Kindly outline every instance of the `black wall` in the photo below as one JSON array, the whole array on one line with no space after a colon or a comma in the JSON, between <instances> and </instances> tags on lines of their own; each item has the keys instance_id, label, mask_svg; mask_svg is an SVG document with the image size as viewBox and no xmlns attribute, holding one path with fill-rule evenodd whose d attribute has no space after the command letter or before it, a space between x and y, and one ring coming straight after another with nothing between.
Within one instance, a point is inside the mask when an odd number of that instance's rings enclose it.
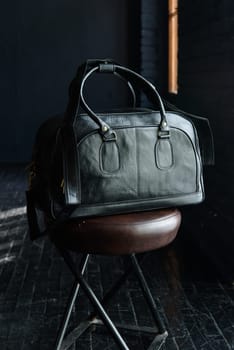
<instances>
[{"instance_id":1,"label":"black wall","mask_svg":"<svg viewBox=\"0 0 234 350\"><path fill-rule=\"evenodd\" d=\"M75 73L78 64L88 58L112 57L123 64L132 64L134 58L135 66L137 61L136 47L138 34L138 15L131 1L119 0L107 1L109 0L57 1L53 0L49 1L43 0L36 3L28 0L14 1L2 3L0 18L1 51L0 60L1 123L0 134L0 161L11 162L24 162L30 159L32 145L37 128L48 116L63 112L66 108L68 86ZM99 78L90 93L93 105L97 108L102 105L118 105L126 102L126 94L117 94L117 83L111 82L106 91L102 92L103 82Z\"/></svg>"},{"instance_id":2,"label":"black wall","mask_svg":"<svg viewBox=\"0 0 234 350\"><path fill-rule=\"evenodd\" d=\"M233 97L234 83L234 2L230 0L221 1L211 0L205 2L200 0L190 2L183 0L179 0L180 33L179 58L179 100L187 107L191 109L196 113L208 116L212 124L216 146L216 155L218 163L222 163L224 159L228 159L232 152L230 147L233 142L233 131L234 101Z\"/></svg>"},{"instance_id":3,"label":"black wall","mask_svg":"<svg viewBox=\"0 0 234 350\"><path fill-rule=\"evenodd\" d=\"M221 1L215 0L203 1L199 0L193 1L179 0L179 94L174 101L179 106L195 114L202 115L209 118L213 130L216 155L216 166L205 170L205 178L206 200L203 205L188 209L184 217L189 227L189 235L197 245L211 258L221 272L234 279L234 223L233 219L234 177L234 66L234 2L230 0Z\"/></svg>"},{"instance_id":4,"label":"black wall","mask_svg":"<svg viewBox=\"0 0 234 350\"><path fill-rule=\"evenodd\" d=\"M142 75L154 83L161 94L165 94L167 89L167 15L167 1L161 0L150 0L146 1L141 1L140 11L141 15L140 34L140 68ZM142 96L142 105L147 104L146 96Z\"/></svg>"}]
</instances>

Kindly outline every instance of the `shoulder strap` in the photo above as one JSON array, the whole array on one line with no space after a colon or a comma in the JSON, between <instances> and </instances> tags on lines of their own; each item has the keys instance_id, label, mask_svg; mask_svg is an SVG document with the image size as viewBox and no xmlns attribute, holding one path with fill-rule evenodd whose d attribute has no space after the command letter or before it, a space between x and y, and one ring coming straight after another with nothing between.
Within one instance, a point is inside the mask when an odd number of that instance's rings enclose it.
<instances>
[{"instance_id":1,"label":"shoulder strap","mask_svg":"<svg viewBox=\"0 0 234 350\"><path fill-rule=\"evenodd\" d=\"M214 144L213 136L209 121L207 118L202 117L188 113L180 109L166 100L162 98L165 108L168 110L183 114L183 116L190 120L195 126L198 133L200 145L202 159L203 165L214 165L215 163Z\"/></svg>"}]
</instances>

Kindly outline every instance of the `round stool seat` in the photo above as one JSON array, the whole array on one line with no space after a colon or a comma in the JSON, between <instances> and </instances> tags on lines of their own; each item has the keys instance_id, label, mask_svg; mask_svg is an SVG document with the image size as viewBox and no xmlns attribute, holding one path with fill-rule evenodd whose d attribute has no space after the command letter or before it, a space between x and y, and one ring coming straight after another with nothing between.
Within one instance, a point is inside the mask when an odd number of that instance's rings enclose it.
<instances>
[{"instance_id":1,"label":"round stool seat","mask_svg":"<svg viewBox=\"0 0 234 350\"><path fill-rule=\"evenodd\" d=\"M181 220L181 215L179 209L167 209L144 212L117 215L101 217L96 217L81 219L71 219L61 225L51 237L55 244L64 248L77 252L96 254L118 255L145 252L163 247L170 243L176 236Z\"/></svg>"}]
</instances>

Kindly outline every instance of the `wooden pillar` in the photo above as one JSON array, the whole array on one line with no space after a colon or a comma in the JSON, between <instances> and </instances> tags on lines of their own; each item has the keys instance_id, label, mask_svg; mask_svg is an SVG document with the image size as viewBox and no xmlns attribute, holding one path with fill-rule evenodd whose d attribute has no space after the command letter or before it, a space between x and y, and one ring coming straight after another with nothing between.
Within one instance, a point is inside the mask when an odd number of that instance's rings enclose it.
<instances>
[{"instance_id":1,"label":"wooden pillar","mask_svg":"<svg viewBox=\"0 0 234 350\"><path fill-rule=\"evenodd\" d=\"M172 93L177 94L178 92L178 0L168 0L168 89L169 93Z\"/></svg>"}]
</instances>

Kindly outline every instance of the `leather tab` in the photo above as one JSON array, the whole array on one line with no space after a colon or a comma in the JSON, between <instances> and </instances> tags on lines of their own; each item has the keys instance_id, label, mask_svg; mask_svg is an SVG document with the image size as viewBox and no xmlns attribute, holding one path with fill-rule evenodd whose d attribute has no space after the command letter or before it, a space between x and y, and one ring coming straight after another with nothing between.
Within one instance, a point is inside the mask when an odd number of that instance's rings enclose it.
<instances>
[{"instance_id":1,"label":"leather tab","mask_svg":"<svg viewBox=\"0 0 234 350\"><path fill-rule=\"evenodd\" d=\"M120 167L120 159L119 150L117 145L115 141L111 142L103 142L100 149L100 166L102 171L106 173L112 173L118 171Z\"/></svg>"},{"instance_id":2,"label":"leather tab","mask_svg":"<svg viewBox=\"0 0 234 350\"><path fill-rule=\"evenodd\" d=\"M111 63L103 63L105 64L100 64L99 67L99 72L102 73L114 73L115 69L115 65Z\"/></svg>"},{"instance_id":3,"label":"leather tab","mask_svg":"<svg viewBox=\"0 0 234 350\"><path fill-rule=\"evenodd\" d=\"M170 140L166 139L158 139L155 149L155 158L156 164L159 169L164 170L170 169L173 165L173 149Z\"/></svg>"}]
</instances>

